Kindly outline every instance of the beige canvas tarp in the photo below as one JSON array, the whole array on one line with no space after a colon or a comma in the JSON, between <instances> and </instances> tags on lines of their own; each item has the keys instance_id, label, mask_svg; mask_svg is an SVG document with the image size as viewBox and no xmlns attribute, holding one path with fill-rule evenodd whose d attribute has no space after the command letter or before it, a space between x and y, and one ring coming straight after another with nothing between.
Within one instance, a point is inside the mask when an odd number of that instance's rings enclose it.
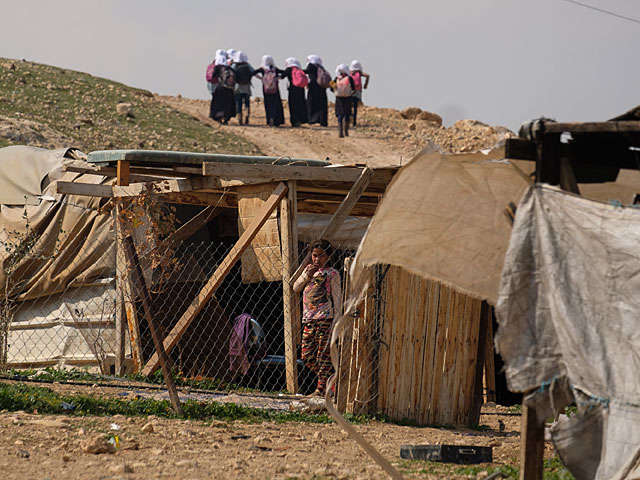
<instances>
[{"instance_id":1,"label":"beige canvas tarp","mask_svg":"<svg viewBox=\"0 0 640 480\"><path fill-rule=\"evenodd\" d=\"M510 201L517 204L529 183L504 157L504 149L498 149L486 154L445 155L431 150L425 150L399 171L391 182L360 246L352 270L357 291L363 286L359 280L365 267L377 264L389 264L399 266L417 275L449 283L476 297L496 302L499 279L511 229L505 210Z\"/></svg>"},{"instance_id":2,"label":"beige canvas tarp","mask_svg":"<svg viewBox=\"0 0 640 480\"><path fill-rule=\"evenodd\" d=\"M547 186L538 186L529 190L520 204L505 262L496 311L500 325L496 345L505 362L507 379L511 390L522 392L536 391L531 401L536 410L541 409L539 418L547 418L575 400L580 412L552 429L552 438L561 457L577 479L609 479L640 478L640 336L637 331L640 314L640 260L638 242L640 235L640 210L591 201Z\"/></svg>"},{"instance_id":3,"label":"beige canvas tarp","mask_svg":"<svg viewBox=\"0 0 640 480\"><path fill-rule=\"evenodd\" d=\"M114 234L111 228L111 216L97 213L100 199L86 196L64 195L56 193L56 180L72 181L77 179L85 183L101 183L106 181L105 177L66 172L62 171L63 164L77 161L66 157L68 149L51 151L33 147L15 146L0 149L0 193L5 202L0 207L0 259L4 268L0 272L0 291L4 291L6 277L4 272L12 270L9 295L19 300L26 300L61 292L67 288L93 282L97 278L114 276L115 264L114 249ZM36 236L35 244L24 254L13 253L29 231ZM24 177L24 172L30 172L29 178L17 188L15 179ZM9 264L17 257L19 261L16 268L10 268Z\"/></svg>"}]
</instances>

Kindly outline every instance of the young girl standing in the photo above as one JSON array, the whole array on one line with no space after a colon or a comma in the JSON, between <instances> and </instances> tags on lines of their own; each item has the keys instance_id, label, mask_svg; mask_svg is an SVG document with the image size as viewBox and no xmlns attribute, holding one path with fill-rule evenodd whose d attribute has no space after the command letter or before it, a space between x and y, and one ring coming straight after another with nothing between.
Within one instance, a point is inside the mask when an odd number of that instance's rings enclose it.
<instances>
[{"instance_id":1,"label":"young girl standing","mask_svg":"<svg viewBox=\"0 0 640 480\"><path fill-rule=\"evenodd\" d=\"M262 63L261 67L255 70L254 75L258 75L262 80L263 86L263 95L267 124L270 126L277 126L284 123L284 113L278 85L279 78L281 78L283 71L279 69L275 66L275 62L272 56L268 55L264 55L262 59Z\"/></svg>"},{"instance_id":2,"label":"young girl standing","mask_svg":"<svg viewBox=\"0 0 640 480\"><path fill-rule=\"evenodd\" d=\"M353 109L353 126L356 126L358 104L362 102L362 89L367 89L370 77L368 73L363 72L361 62L357 60L353 60L350 65L350 74L354 81L355 85L355 90L352 101ZM365 78L364 86L361 78Z\"/></svg>"},{"instance_id":3,"label":"young girl standing","mask_svg":"<svg viewBox=\"0 0 640 480\"><path fill-rule=\"evenodd\" d=\"M341 314L342 306L342 298L341 281L339 272L328 265L332 250L331 244L326 240L318 240L311 244L312 252L311 261L294 285L294 291L298 292L303 291L303 308L302 359L307 367L317 374L318 379L316 390L313 395L324 395L328 378L330 377L332 369L330 354L331 327L334 317Z\"/></svg>"},{"instance_id":4,"label":"young girl standing","mask_svg":"<svg viewBox=\"0 0 640 480\"><path fill-rule=\"evenodd\" d=\"M355 86L353 78L349 74L348 66L345 64L339 64L336 69L336 76L331 84L331 88L334 92L336 96L335 107L335 113L338 121L339 137L348 136L352 99L352 95L355 90Z\"/></svg>"}]
</instances>

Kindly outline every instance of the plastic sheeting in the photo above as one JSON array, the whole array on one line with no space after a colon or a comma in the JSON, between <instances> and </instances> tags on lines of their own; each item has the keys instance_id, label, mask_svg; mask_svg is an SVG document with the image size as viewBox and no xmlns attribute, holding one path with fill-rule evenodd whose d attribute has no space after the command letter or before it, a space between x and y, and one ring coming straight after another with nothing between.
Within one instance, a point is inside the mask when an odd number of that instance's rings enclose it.
<instances>
[{"instance_id":1,"label":"plastic sheeting","mask_svg":"<svg viewBox=\"0 0 640 480\"><path fill-rule=\"evenodd\" d=\"M505 262L496 309L500 325L496 344L506 364L506 373L510 390L522 392L536 391L527 402L545 415L561 409L573 399L578 405L579 413L554 427L552 437L559 454L577 480L590 478L601 479L640 478L640 332L637 325L640 312L640 258L638 243L640 236L640 210L603 204L570 194L551 187L539 186L528 190L519 206Z\"/></svg>"},{"instance_id":2,"label":"plastic sheeting","mask_svg":"<svg viewBox=\"0 0 640 480\"><path fill-rule=\"evenodd\" d=\"M10 204L3 203L0 207L0 260L5 268L0 271L0 289L4 292L6 267L13 259L11 253L28 232L25 214L29 225L29 232L37 234L37 241L28 254L22 257L17 267L11 269L12 273L10 296L22 301L61 292L66 288L93 282L97 278L113 277L115 268L114 242L115 236L111 226L111 215L97 214L101 199L93 197L57 194L56 189L56 180L72 181L79 178L82 183L104 183L107 177L63 172L63 165L78 161L65 157L69 149L51 151L34 147L14 146L0 149L0 192L6 192L0 196ZM28 175L20 189L16 188L15 181ZM87 162L77 162L85 167Z\"/></svg>"}]
</instances>

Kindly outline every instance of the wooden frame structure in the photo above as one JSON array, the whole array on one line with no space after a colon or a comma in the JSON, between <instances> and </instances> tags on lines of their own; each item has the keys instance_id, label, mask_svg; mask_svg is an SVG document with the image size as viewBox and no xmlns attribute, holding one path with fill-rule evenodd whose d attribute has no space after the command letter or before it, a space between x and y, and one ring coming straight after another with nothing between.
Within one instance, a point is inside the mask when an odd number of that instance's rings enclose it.
<instances>
[{"instance_id":1,"label":"wooden frame structure","mask_svg":"<svg viewBox=\"0 0 640 480\"><path fill-rule=\"evenodd\" d=\"M520 128L520 138L507 139L505 155L508 159L536 161L535 181L558 186L564 190L580 194L579 184L611 182L617 178L620 169L639 170L640 122L636 120L640 109L636 108L608 122L560 123L546 119L534 120ZM544 438L544 418L539 418L534 409L526 405L524 399L521 438L521 480L542 480L543 468Z\"/></svg>"},{"instance_id":2,"label":"wooden frame structure","mask_svg":"<svg viewBox=\"0 0 640 480\"><path fill-rule=\"evenodd\" d=\"M226 208L239 208L235 189L248 185L277 184L271 195L185 312L157 347L156 352L144 365L139 342L140 336L136 309L131 300L144 290L140 278L118 279L119 301L116 324L119 350L116 354L117 371L121 372L124 360L125 327L129 330L135 364L144 375L151 375L160 365L162 356L170 354L191 323L204 308L231 269L251 243L267 219L276 209L280 210L280 233L282 252L282 275L285 333L285 353L287 388L292 394L298 391L296 354L299 343L299 297L291 287L309 259L298 262L297 253L298 240L297 213L332 214L331 218L321 237L331 240L348 215L371 217L397 168L370 169L362 166L335 167L323 161L269 157L255 157L189 153L121 150L89 153L87 167L70 166L67 171L104 176L116 180L111 184L90 184L75 182L57 182L57 193L84 195L106 198L115 203L117 213L124 203L148 190L161 200L170 203L200 205L207 207L172 234L171 243L177 245L188 237ZM137 256L118 229L117 244L119 271L138 272L140 265L130 264Z\"/></svg>"}]
</instances>

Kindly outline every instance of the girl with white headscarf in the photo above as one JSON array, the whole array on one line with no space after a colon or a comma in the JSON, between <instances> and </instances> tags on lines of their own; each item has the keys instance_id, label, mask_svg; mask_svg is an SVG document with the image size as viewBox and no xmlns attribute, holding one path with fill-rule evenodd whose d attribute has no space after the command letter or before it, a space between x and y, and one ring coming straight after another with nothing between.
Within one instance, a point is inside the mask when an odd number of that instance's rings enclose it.
<instances>
[{"instance_id":1,"label":"girl with white headscarf","mask_svg":"<svg viewBox=\"0 0 640 480\"><path fill-rule=\"evenodd\" d=\"M279 78L282 77L283 71L276 67L273 57L265 54L262 58L262 64L260 68L256 69L255 74L262 79L263 87L263 92L265 111L267 124L271 126L277 126L284 123L284 113L278 85Z\"/></svg>"},{"instance_id":2,"label":"girl with white headscarf","mask_svg":"<svg viewBox=\"0 0 640 480\"><path fill-rule=\"evenodd\" d=\"M362 90L367 88L369 83L370 75L364 72L360 61L354 59L351 63L349 68L351 77L353 78L355 86L355 92L352 98L353 122L353 126L356 126L357 118L357 111L359 103L362 103ZM363 76L365 78L365 82L363 86L362 80Z\"/></svg>"},{"instance_id":3,"label":"girl with white headscarf","mask_svg":"<svg viewBox=\"0 0 640 480\"><path fill-rule=\"evenodd\" d=\"M328 105L326 89L329 86L330 76L323 66L322 59L317 55L310 55L307 57L308 63L304 71L308 75L309 79L307 102L308 119L310 124L320 123L321 126L328 126Z\"/></svg>"},{"instance_id":4,"label":"girl with white headscarf","mask_svg":"<svg viewBox=\"0 0 640 480\"><path fill-rule=\"evenodd\" d=\"M254 68L249 64L247 54L242 51L237 51L234 56L231 68L235 71L236 77L236 85L234 94L236 105L236 111L239 117L239 123L243 125L243 103L246 109L246 117L244 117L244 125L249 124L250 112L250 101L252 90L251 80L255 72Z\"/></svg>"},{"instance_id":5,"label":"girl with white headscarf","mask_svg":"<svg viewBox=\"0 0 640 480\"><path fill-rule=\"evenodd\" d=\"M214 117L214 100L215 94L218 84L218 78L214 74L215 70L215 66L222 63L226 63L226 52L221 49L217 49L215 53L213 62L207 67L207 87L211 93L212 97L210 105L210 110L209 117L213 119Z\"/></svg>"},{"instance_id":6,"label":"girl with white headscarf","mask_svg":"<svg viewBox=\"0 0 640 480\"><path fill-rule=\"evenodd\" d=\"M235 84L235 73L231 71L231 67L228 64L228 60L225 52L221 51L216 57L213 78L217 80L218 85L213 96L212 107L210 113L210 117L227 125L230 119L236 116L236 107L234 94Z\"/></svg>"},{"instance_id":7,"label":"girl with white headscarf","mask_svg":"<svg viewBox=\"0 0 640 480\"><path fill-rule=\"evenodd\" d=\"M286 59L286 67L283 73L283 78L289 79L288 94L288 101L290 116L290 122L293 127L297 127L304 123L308 123L308 115L305 94L305 88L309 83L308 78L302 69L300 62L294 57L290 57Z\"/></svg>"},{"instance_id":8,"label":"girl with white headscarf","mask_svg":"<svg viewBox=\"0 0 640 480\"><path fill-rule=\"evenodd\" d=\"M336 96L335 103L335 112L338 122L339 137L348 136L349 132L349 126L351 111L352 95L355 90L355 84L353 79L349 74L349 66L345 64L339 64L336 69L336 77L332 80L331 88L334 92Z\"/></svg>"}]
</instances>

